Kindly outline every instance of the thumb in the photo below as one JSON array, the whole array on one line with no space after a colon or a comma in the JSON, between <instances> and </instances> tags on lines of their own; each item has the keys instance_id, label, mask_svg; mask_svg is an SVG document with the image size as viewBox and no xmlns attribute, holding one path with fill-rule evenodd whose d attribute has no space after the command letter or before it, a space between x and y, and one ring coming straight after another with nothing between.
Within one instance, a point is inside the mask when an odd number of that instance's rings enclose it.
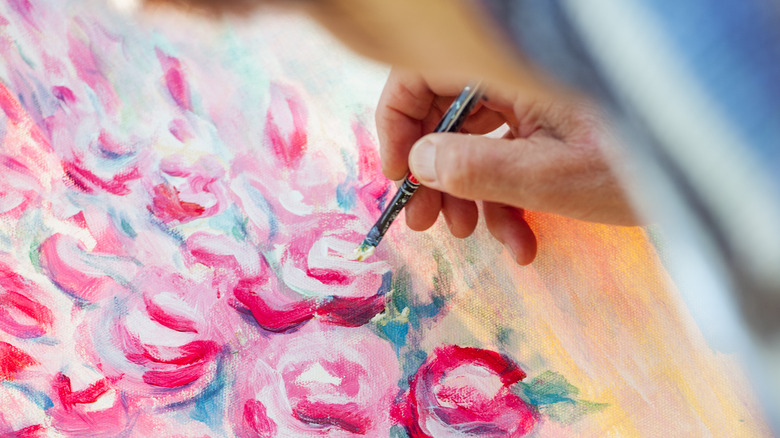
<instances>
[{"instance_id":1,"label":"thumb","mask_svg":"<svg viewBox=\"0 0 780 438\"><path fill-rule=\"evenodd\" d=\"M409 166L412 173L423 185L464 199L494 201L516 206L526 206L527 199L521 199L529 192L525 186L540 170L548 159L540 156L539 146L545 147L550 145L537 145L526 139L509 139L446 133L426 135L412 147L409 157Z\"/></svg>"}]
</instances>

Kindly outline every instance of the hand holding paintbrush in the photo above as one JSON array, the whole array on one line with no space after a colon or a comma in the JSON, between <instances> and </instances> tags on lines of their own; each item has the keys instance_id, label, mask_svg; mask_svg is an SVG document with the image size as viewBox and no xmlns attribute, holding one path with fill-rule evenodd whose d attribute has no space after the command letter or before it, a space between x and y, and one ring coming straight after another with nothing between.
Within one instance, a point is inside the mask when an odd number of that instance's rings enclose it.
<instances>
[{"instance_id":1,"label":"hand holding paintbrush","mask_svg":"<svg viewBox=\"0 0 780 438\"><path fill-rule=\"evenodd\" d=\"M354 256L356 260L361 261L372 255L375 249L386 233L392 223L420 185L412 173L408 173L393 199L383 212L362 243L355 249ZM479 82L472 82L466 86L453 102L433 131L437 133L446 132L458 132L473 108L483 94Z\"/></svg>"}]
</instances>

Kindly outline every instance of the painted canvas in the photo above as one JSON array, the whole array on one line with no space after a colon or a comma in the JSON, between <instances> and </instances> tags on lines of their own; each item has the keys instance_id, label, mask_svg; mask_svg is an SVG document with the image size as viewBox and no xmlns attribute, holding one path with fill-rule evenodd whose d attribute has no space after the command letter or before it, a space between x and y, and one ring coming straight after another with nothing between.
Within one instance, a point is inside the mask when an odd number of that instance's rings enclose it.
<instances>
[{"instance_id":1,"label":"painted canvas","mask_svg":"<svg viewBox=\"0 0 780 438\"><path fill-rule=\"evenodd\" d=\"M528 218L541 243L537 262L519 268L481 226L469 240L455 240L442 228L415 234L397 223L372 259L361 263L347 259L395 189L380 173L372 112L388 69L354 57L306 19L274 13L225 24L166 10L139 18L128 16L106 3L77 0L7 0L0 9L0 435L20 437L281 437L760 436L770 434L741 368L734 358L710 349L663 269L662 256L645 230L592 225L532 212Z\"/></svg>"}]
</instances>

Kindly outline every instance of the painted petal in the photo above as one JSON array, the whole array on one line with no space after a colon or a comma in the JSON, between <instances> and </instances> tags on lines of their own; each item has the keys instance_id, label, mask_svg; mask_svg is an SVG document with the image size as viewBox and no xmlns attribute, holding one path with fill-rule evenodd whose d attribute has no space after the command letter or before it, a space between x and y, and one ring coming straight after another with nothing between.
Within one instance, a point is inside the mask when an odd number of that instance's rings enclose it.
<instances>
[{"instance_id":1,"label":"painted petal","mask_svg":"<svg viewBox=\"0 0 780 438\"><path fill-rule=\"evenodd\" d=\"M177 106L184 110L192 110L189 86L187 82L179 59L167 55L158 48L156 52L159 61L164 73L164 79L166 87Z\"/></svg>"},{"instance_id":2,"label":"painted petal","mask_svg":"<svg viewBox=\"0 0 780 438\"><path fill-rule=\"evenodd\" d=\"M85 193L92 194L98 191L104 191L114 195L122 196L131 193L127 182L137 179L141 177L139 169L133 166L122 172L114 174L110 179L101 177L87 169L79 159L75 159L61 163L69 182L74 186Z\"/></svg>"},{"instance_id":3,"label":"painted petal","mask_svg":"<svg viewBox=\"0 0 780 438\"><path fill-rule=\"evenodd\" d=\"M317 310L317 314L323 322L350 327L355 327L363 325L367 323L375 316L383 311L385 307L385 297L381 295L376 295L371 297L361 298L355 298L333 297L328 300Z\"/></svg>"},{"instance_id":4,"label":"painted petal","mask_svg":"<svg viewBox=\"0 0 780 438\"><path fill-rule=\"evenodd\" d=\"M310 402L304 399L293 408L293 414L297 419L306 424L318 428L331 428L340 429L355 434L363 435L371 428L372 422L370 417L365 413L355 403L337 404L332 403Z\"/></svg>"},{"instance_id":5,"label":"painted petal","mask_svg":"<svg viewBox=\"0 0 780 438\"><path fill-rule=\"evenodd\" d=\"M143 381L152 386L167 388L175 388L184 386L194 382L201 377L205 373L205 369L208 367L208 363L197 363L192 365L174 369L164 370L156 370L144 372Z\"/></svg>"},{"instance_id":6,"label":"painted petal","mask_svg":"<svg viewBox=\"0 0 780 438\"><path fill-rule=\"evenodd\" d=\"M93 266L89 259L91 255L86 250L75 238L60 234L54 234L43 242L39 248L41 266L50 279L60 288L75 298L89 302L94 302L113 294L118 285L113 279Z\"/></svg>"},{"instance_id":7,"label":"painted petal","mask_svg":"<svg viewBox=\"0 0 780 438\"><path fill-rule=\"evenodd\" d=\"M12 291L0 292L0 329L14 336L24 339L34 338L42 336L51 328L53 321L53 314L51 310L38 302L16 292Z\"/></svg>"},{"instance_id":8,"label":"painted petal","mask_svg":"<svg viewBox=\"0 0 780 438\"><path fill-rule=\"evenodd\" d=\"M266 125L265 130L266 140L276 156L286 168L294 168L298 163L306 150L307 140L306 128L307 118L307 112L302 99L296 90L292 87L280 84L272 84L270 91L271 101L266 117Z\"/></svg>"},{"instance_id":9,"label":"painted petal","mask_svg":"<svg viewBox=\"0 0 780 438\"><path fill-rule=\"evenodd\" d=\"M11 379L17 373L30 366L38 364L38 362L25 352L5 342L0 341L0 381Z\"/></svg>"},{"instance_id":10,"label":"painted petal","mask_svg":"<svg viewBox=\"0 0 780 438\"><path fill-rule=\"evenodd\" d=\"M199 217L204 213L205 207L195 203L182 201L179 197L179 190L167 184L159 184L153 188L153 195L152 204L149 208L153 215L157 217L165 223L176 222L183 223Z\"/></svg>"},{"instance_id":11,"label":"painted petal","mask_svg":"<svg viewBox=\"0 0 780 438\"><path fill-rule=\"evenodd\" d=\"M256 400L248 400L244 405L243 421L244 425L261 438L272 438L276 436L277 430L276 423L268 417L265 406L260 402Z\"/></svg>"},{"instance_id":12,"label":"painted petal","mask_svg":"<svg viewBox=\"0 0 780 438\"><path fill-rule=\"evenodd\" d=\"M25 339L40 337L48 332L52 327L54 320L53 312L34 298L43 294L38 286L14 272L10 267L0 264L0 329L14 336Z\"/></svg>"},{"instance_id":13,"label":"painted petal","mask_svg":"<svg viewBox=\"0 0 780 438\"><path fill-rule=\"evenodd\" d=\"M293 330L314 317L316 309L316 302L312 299L292 300L281 295L267 278L257 278L241 279L234 290L235 299L248 308L254 318L261 327L271 332L284 332Z\"/></svg>"}]
</instances>

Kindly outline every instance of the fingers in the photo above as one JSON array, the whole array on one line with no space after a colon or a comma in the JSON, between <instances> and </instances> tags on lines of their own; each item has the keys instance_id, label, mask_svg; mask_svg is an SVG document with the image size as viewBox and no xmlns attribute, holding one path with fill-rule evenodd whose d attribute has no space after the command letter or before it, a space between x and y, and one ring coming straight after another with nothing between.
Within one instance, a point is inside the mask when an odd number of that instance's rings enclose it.
<instances>
[{"instance_id":1,"label":"fingers","mask_svg":"<svg viewBox=\"0 0 780 438\"><path fill-rule=\"evenodd\" d=\"M589 156L587 152L580 153L553 137L540 137L533 139L500 139L477 136L450 134L431 134L418 141L410 152L409 163L412 172L423 185L465 199L498 202L518 207L555 212L567 206L572 190L582 192L600 183L600 179L605 179L606 167L597 167L596 163L601 163L598 158ZM570 215L577 212L567 211Z\"/></svg>"},{"instance_id":2,"label":"fingers","mask_svg":"<svg viewBox=\"0 0 780 438\"><path fill-rule=\"evenodd\" d=\"M473 232L477 225L479 215L476 203L472 201L465 200L451 196L452 195L442 194L442 213L450 231L455 237L462 238L468 237Z\"/></svg>"},{"instance_id":3,"label":"fingers","mask_svg":"<svg viewBox=\"0 0 780 438\"><path fill-rule=\"evenodd\" d=\"M483 202L483 212L487 226L492 235L503 244L512 255L514 260L521 265L526 265L531 263L536 256L537 252L537 241L533 232L528 224L523 217L524 211L521 209L497 203L489 202Z\"/></svg>"},{"instance_id":4,"label":"fingers","mask_svg":"<svg viewBox=\"0 0 780 438\"><path fill-rule=\"evenodd\" d=\"M409 154L409 165L412 172L423 185L464 199L502 202L518 206L522 204L513 199L521 189L526 177L523 171L534 171L534 169L525 169L526 155L537 154L526 145L527 141L514 139L501 139L453 134L432 134L426 136L415 144Z\"/></svg>"},{"instance_id":5,"label":"fingers","mask_svg":"<svg viewBox=\"0 0 780 438\"><path fill-rule=\"evenodd\" d=\"M438 218L440 211L443 215L450 231L455 237L462 238L468 237L475 230L478 220L479 213L475 202L464 200L421 186L405 207L407 226L416 231L423 231L431 227Z\"/></svg>"},{"instance_id":6,"label":"fingers","mask_svg":"<svg viewBox=\"0 0 780 438\"><path fill-rule=\"evenodd\" d=\"M383 173L392 180L401 180L407 172L407 159L409 151L414 142L422 136L422 122L429 113L436 96L419 75L394 70L389 77L381 95L375 115L379 139Z\"/></svg>"},{"instance_id":7,"label":"fingers","mask_svg":"<svg viewBox=\"0 0 780 438\"><path fill-rule=\"evenodd\" d=\"M381 95L375 115L379 139L383 173L390 179L399 180L403 178L408 170L407 158L412 145L422 136L432 132L449 106L464 85L452 81L436 82L433 87L421 75L393 69ZM479 104L474 112L467 120L463 127L463 131L478 134L482 134L492 131L507 121L507 114ZM511 107L502 106L506 111L511 112Z\"/></svg>"},{"instance_id":8,"label":"fingers","mask_svg":"<svg viewBox=\"0 0 780 438\"><path fill-rule=\"evenodd\" d=\"M404 208L406 212L406 223L412 230L419 231L423 231L431 227L437 220L442 204L442 193L422 186L415 192L415 194L409 201Z\"/></svg>"}]
</instances>

